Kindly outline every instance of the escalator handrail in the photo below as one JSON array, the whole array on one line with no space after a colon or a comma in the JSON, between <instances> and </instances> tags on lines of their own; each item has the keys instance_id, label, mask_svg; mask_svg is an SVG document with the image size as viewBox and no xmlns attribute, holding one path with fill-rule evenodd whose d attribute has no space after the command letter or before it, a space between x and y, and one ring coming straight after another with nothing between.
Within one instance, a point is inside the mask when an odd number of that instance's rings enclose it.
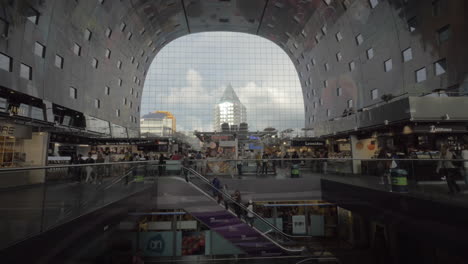
<instances>
[{"instance_id":1,"label":"escalator handrail","mask_svg":"<svg viewBox=\"0 0 468 264\"><path fill-rule=\"evenodd\" d=\"M223 197L227 197L230 201L238 206L245 211L252 213L255 217L259 219L277 232L286 237L294 239L301 238L312 238L312 236L296 235L290 235L285 233L277 227L269 222L261 216L256 213L255 212L250 210L241 203L236 202L230 195L212 185L211 182L202 175L191 168L182 167L182 169L184 169L192 173L200 179L206 183L212 188L223 194Z\"/></svg>"}]
</instances>

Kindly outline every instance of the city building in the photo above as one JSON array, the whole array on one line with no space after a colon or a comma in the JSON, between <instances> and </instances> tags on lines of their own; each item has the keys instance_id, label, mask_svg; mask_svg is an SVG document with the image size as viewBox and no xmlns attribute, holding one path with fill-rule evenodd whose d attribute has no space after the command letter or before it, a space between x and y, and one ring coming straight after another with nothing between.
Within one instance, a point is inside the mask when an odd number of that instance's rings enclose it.
<instances>
[{"instance_id":1,"label":"city building","mask_svg":"<svg viewBox=\"0 0 468 264\"><path fill-rule=\"evenodd\" d=\"M173 135L176 131L176 119L170 112L164 111L157 111L143 115L140 121L140 135L143 137L168 137Z\"/></svg>"},{"instance_id":2,"label":"city building","mask_svg":"<svg viewBox=\"0 0 468 264\"><path fill-rule=\"evenodd\" d=\"M214 131L222 131L222 124L225 123L229 124L229 126L235 126L239 127L240 123L247 123L247 111L245 106L241 102L230 83L225 89L223 94L219 101L216 105L214 111Z\"/></svg>"}]
</instances>

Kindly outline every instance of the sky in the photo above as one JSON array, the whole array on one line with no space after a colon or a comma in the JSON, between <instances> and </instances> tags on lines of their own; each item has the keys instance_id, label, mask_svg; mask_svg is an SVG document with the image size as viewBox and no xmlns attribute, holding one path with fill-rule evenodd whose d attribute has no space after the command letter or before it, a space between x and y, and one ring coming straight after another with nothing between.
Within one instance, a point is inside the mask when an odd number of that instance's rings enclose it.
<instances>
[{"instance_id":1,"label":"sky","mask_svg":"<svg viewBox=\"0 0 468 264\"><path fill-rule=\"evenodd\" d=\"M279 47L271 41L251 34L228 32L207 32L191 34L177 39L169 43L157 54L150 67L145 82L142 98L141 116L154 111L169 111L177 118L177 131L213 131L213 116L215 104L219 101L226 86L230 83L247 110L247 122L251 131L262 130L267 127L273 127L281 131L288 128L299 129L304 128L304 103L299 78L293 64L287 54Z\"/></svg>"}]
</instances>

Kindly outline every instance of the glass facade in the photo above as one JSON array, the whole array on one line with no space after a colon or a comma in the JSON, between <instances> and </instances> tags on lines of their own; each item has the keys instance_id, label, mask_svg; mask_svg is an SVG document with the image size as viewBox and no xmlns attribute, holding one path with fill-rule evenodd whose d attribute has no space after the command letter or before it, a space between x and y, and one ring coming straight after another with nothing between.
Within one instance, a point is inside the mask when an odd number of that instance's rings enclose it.
<instances>
[{"instance_id":1,"label":"glass facade","mask_svg":"<svg viewBox=\"0 0 468 264\"><path fill-rule=\"evenodd\" d=\"M141 116L156 111L170 111L177 120L177 131L213 131L215 127L216 106L220 101L227 86L231 85L242 104L246 108L249 130L262 130L268 127L273 127L279 130L291 128L299 130L304 127L304 100L297 72L291 60L283 50L270 41L260 37L248 34L227 32L210 32L193 34L174 40L159 52L155 58L148 72L143 90Z\"/></svg>"}]
</instances>

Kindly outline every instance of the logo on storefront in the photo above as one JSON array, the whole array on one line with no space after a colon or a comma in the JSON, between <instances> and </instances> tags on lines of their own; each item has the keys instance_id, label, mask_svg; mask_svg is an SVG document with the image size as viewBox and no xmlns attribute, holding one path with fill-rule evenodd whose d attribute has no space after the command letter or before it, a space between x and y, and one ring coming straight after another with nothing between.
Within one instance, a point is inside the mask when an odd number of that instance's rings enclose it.
<instances>
[{"instance_id":1,"label":"logo on storefront","mask_svg":"<svg viewBox=\"0 0 468 264\"><path fill-rule=\"evenodd\" d=\"M452 128L450 128L436 127L435 125L431 125L430 128L430 132L433 133L448 132L452 132Z\"/></svg>"},{"instance_id":2,"label":"logo on storefront","mask_svg":"<svg viewBox=\"0 0 468 264\"><path fill-rule=\"evenodd\" d=\"M0 134L4 136L14 136L15 134L15 127L11 126L7 126L3 125L1 126L0 127Z\"/></svg>"},{"instance_id":3,"label":"logo on storefront","mask_svg":"<svg viewBox=\"0 0 468 264\"><path fill-rule=\"evenodd\" d=\"M163 252L165 247L165 243L164 240L160 234L157 235L152 237L148 240L148 241L146 249L149 251L157 253L161 253Z\"/></svg>"}]
</instances>

